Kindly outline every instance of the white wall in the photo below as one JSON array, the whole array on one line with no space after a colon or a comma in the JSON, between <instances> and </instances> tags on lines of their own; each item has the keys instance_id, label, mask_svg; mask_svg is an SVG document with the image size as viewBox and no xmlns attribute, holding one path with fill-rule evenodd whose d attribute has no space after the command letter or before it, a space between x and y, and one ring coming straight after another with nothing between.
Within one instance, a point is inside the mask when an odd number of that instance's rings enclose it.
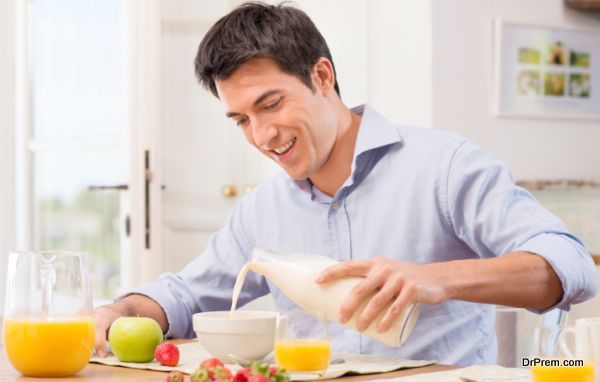
<instances>
[{"instance_id":1,"label":"white wall","mask_svg":"<svg viewBox=\"0 0 600 382\"><path fill-rule=\"evenodd\" d=\"M14 100L15 88L15 56L14 52L15 10L14 1L0 1L0 315L4 307L4 292L6 280L6 263L8 252L13 249L15 244L14 191L15 182L14 165L14 140L15 104Z\"/></svg>"},{"instance_id":2,"label":"white wall","mask_svg":"<svg viewBox=\"0 0 600 382\"><path fill-rule=\"evenodd\" d=\"M368 72L369 66L368 48L369 44L368 39L369 33L367 20L369 7L368 0L301 0L296 2L297 6L308 14L328 43L336 69L336 73L343 101L350 107L367 102L368 93Z\"/></svg>"},{"instance_id":3,"label":"white wall","mask_svg":"<svg viewBox=\"0 0 600 382\"><path fill-rule=\"evenodd\" d=\"M367 14L369 69L368 73L369 87L369 102L379 111L395 122L430 127L432 123L432 45L432 0L407 1L387 0L370 0Z\"/></svg>"},{"instance_id":4,"label":"white wall","mask_svg":"<svg viewBox=\"0 0 600 382\"><path fill-rule=\"evenodd\" d=\"M561 0L433 0L433 126L440 129L451 130L473 140L509 163L516 178L521 179L600 178L600 121L503 118L492 116L492 19L498 17L518 21L557 26L595 28L600 30L600 14L584 13L567 8Z\"/></svg>"}]
</instances>

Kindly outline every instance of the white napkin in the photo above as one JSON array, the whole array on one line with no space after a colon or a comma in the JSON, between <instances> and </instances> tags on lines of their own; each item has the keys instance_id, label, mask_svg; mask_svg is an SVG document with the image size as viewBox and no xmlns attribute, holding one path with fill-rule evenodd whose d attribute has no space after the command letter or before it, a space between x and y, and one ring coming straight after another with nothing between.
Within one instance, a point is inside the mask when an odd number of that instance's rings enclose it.
<instances>
[{"instance_id":1,"label":"white napkin","mask_svg":"<svg viewBox=\"0 0 600 382\"><path fill-rule=\"evenodd\" d=\"M388 372L405 368L412 368L430 365L436 363L433 361L420 361L396 359L387 357L341 353L332 353L330 359L334 362L323 375L307 373L291 373L291 379L299 381L334 378L350 373L359 374L382 373ZM207 358L211 358L213 356L205 350L199 342L194 341L188 343L177 345L180 351L180 361L178 365L174 367L161 366L157 361L145 363L132 363L122 362L112 355L105 358L92 357L91 362L114 366L121 366L130 368L143 369L162 371L168 371L177 370L189 374L193 373L198 367L201 361ZM235 373L241 366L232 364L225 365Z\"/></svg>"}]
</instances>

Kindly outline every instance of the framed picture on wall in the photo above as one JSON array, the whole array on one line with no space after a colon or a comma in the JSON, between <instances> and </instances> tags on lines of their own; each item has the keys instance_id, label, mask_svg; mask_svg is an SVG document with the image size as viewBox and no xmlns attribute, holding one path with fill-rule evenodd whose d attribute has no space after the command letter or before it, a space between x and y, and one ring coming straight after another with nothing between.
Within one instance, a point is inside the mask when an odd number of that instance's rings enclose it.
<instances>
[{"instance_id":1,"label":"framed picture on wall","mask_svg":"<svg viewBox=\"0 0 600 382\"><path fill-rule=\"evenodd\" d=\"M494 23L494 39L495 114L501 116L555 118L569 118L600 119L600 30L571 29L532 25L496 19Z\"/></svg>"}]
</instances>

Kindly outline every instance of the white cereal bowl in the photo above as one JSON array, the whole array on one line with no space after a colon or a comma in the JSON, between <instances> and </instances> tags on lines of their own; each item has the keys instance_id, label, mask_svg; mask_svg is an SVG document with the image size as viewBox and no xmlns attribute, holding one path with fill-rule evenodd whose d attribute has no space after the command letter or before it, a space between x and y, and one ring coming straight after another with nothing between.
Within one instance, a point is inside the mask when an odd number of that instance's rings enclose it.
<instances>
[{"instance_id":1,"label":"white cereal bowl","mask_svg":"<svg viewBox=\"0 0 600 382\"><path fill-rule=\"evenodd\" d=\"M193 315L193 328L201 344L212 355L224 361L233 361L228 355L232 355L240 360L260 360L273 351L276 326L278 313L266 311L237 311L230 317L230 311L219 311L217 312L201 312Z\"/></svg>"}]
</instances>

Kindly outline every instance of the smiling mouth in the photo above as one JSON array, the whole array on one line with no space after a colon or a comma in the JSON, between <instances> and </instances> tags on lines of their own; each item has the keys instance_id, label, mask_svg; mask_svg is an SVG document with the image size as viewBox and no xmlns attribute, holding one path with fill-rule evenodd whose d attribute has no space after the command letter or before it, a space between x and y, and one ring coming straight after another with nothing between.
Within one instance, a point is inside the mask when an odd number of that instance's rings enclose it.
<instances>
[{"instance_id":1,"label":"smiling mouth","mask_svg":"<svg viewBox=\"0 0 600 382\"><path fill-rule=\"evenodd\" d=\"M273 152L278 155L283 155L289 151L294 145L297 139L298 138L294 137L286 143L278 147L271 150Z\"/></svg>"}]
</instances>

